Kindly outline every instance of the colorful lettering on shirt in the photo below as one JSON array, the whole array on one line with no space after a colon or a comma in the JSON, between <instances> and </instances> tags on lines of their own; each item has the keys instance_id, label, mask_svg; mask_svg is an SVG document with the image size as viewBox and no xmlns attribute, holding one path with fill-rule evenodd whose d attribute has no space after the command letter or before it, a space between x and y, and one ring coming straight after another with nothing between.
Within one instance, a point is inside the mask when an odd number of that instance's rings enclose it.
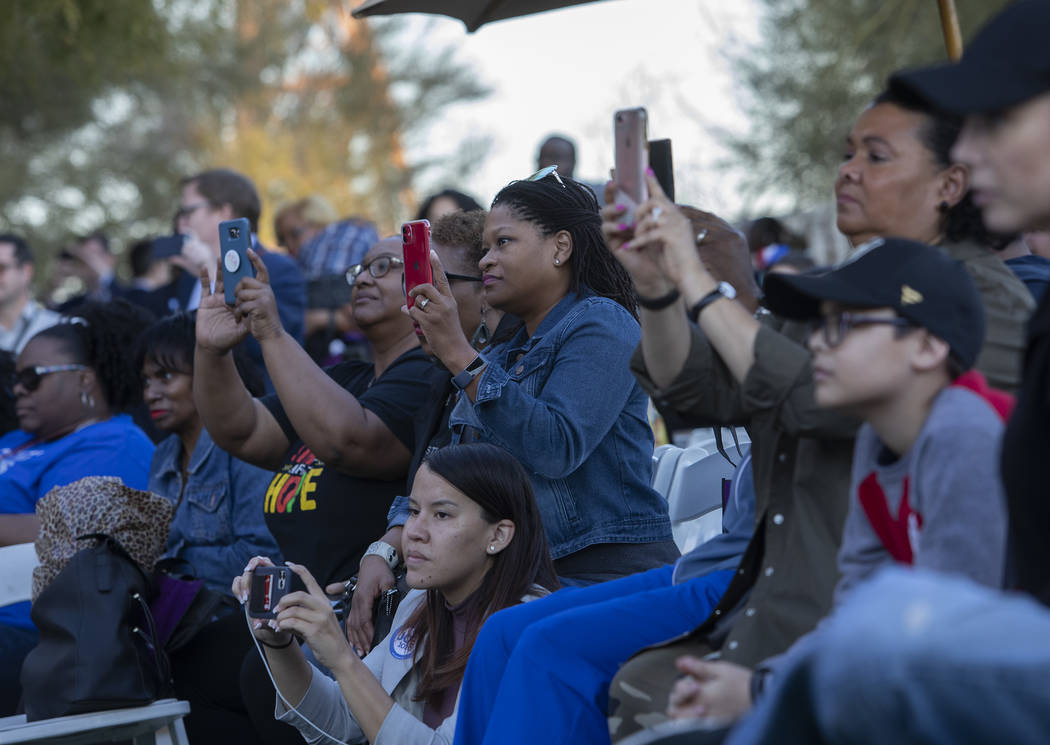
<instances>
[{"instance_id":1,"label":"colorful lettering on shirt","mask_svg":"<svg viewBox=\"0 0 1050 745\"><path fill-rule=\"evenodd\" d=\"M305 444L297 450L288 463L272 479L267 489L264 502L264 512L268 514L286 514L294 512L312 511L317 509L317 501L311 497L317 490L317 482L324 470L324 465Z\"/></svg>"}]
</instances>

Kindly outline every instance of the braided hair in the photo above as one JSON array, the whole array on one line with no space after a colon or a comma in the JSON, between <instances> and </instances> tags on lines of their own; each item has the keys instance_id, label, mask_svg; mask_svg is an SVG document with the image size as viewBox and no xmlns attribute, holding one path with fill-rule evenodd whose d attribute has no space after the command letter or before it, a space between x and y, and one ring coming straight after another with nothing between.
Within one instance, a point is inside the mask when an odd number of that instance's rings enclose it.
<instances>
[{"instance_id":1,"label":"braided hair","mask_svg":"<svg viewBox=\"0 0 1050 745\"><path fill-rule=\"evenodd\" d=\"M552 174L535 181L513 181L498 193L492 203L492 208L503 204L520 218L535 225L545 238L563 230L570 234L573 248L569 261L571 275L570 290L580 294L585 286L598 295L613 299L637 318L637 303L635 289L630 276L620 263L610 256L602 233L598 202L592 190L587 186L569 177L557 178Z\"/></svg>"},{"instance_id":2,"label":"braided hair","mask_svg":"<svg viewBox=\"0 0 1050 745\"><path fill-rule=\"evenodd\" d=\"M108 303L86 302L76 307L75 316L68 316L61 322L38 333L34 338L47 337L57 340L77 364L84 364L95 372L109 408L114 412L124 411L142 402L140 369L133 353L138 337L154 318L148 310L119 299Z\"/></svg>"},{"instance_id":3,"label":"braided hair","mask_svg":"<svg viewBox=\"0 0 1050 745\"><path fill-rule=\"evenodd\" d=\"M951 151L961 132L964 122L964 117L935 109L919 98L904 89L891 88L875 98L872 105L891 104L912 113L922 115L925 119L919 131L919 140L931 154L934 164L944 169L952 165ZM942 205L941 209L945 237L950 242L972 241L980 245L998 250L1005 248L1015 238L993 233L985 229L981 211L973 201L972 191L968 190L963 199L953 206Z\"/></svg>"}]
</instances>

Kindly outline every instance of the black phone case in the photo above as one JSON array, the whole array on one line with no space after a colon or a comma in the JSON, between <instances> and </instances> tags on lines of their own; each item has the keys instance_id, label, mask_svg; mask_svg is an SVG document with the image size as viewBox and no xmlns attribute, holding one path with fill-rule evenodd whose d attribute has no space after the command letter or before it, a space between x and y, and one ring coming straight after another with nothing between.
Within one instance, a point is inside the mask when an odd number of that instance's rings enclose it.
<instances>
[{"instance_id":1,"label":"black phone case","mask_svg":"<svg viewBox=\"0 0 1050 745\"><path fill-rule=\"evenodd\" d=\"M300 577L286 567L257 567L252 573L248 608L250 618L271 619L277 617L273 609L285 595L295 592L307 590Z\"/></svg>"},{"instance_id":2,"label":"black phone case","mask_svg":"<svg viewBox=\"0 0 1050 745\"><path fill-rule=\"evenodd\" d=\"M220 253L223 274L225 303L234 306L236 286L242 277L255 277L255 272L247 254L247 249L251 248L252 244L250 223L245 217L219 223Z\"/></svg>"}]
</instances>

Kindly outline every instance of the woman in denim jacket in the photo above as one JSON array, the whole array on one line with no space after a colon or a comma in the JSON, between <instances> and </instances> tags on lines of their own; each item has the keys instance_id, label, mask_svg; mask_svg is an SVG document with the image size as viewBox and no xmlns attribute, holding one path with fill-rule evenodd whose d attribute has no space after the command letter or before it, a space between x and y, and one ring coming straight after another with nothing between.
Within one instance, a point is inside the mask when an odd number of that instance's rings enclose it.
<instances>
[{"instance_id":1,"label":"woman in denim jacket","mask_svg":"<svg viewBox=\"0 0 1050 745\"><path fill-rule=\"evenodd\" d=\"M146 330L140 340L138 356L142 372L145 403L156 428L171 435L159 444L152 459L148 489L175 502L176 506L164 557L182 560L212 590L228 595L230 573L237 573L253 555L278 553L278 546L265 525L259 499L274 474L237 459L217 447L203 427L192 394L193 353L195 344L194 318L186 313L165 318Z\"/></svg>"},{"instance_id":2,"label":"woman in denim jacket","mask_svg":"<svg viewBox=\"0 0 1050 745\"><path fill-rule=\"evenodd\" d=\"M522 327L511 339L479 355L464 336L440 261L431 253L435 282L413 289L414 306L407 311L425 335L438 359L452 372L462 395L450 419L454 442L478 440L493 443L517 457L529 470L559 576L583 584L630 574L673 561L677 557L664 500L649 487L654 439L646 418L646 398L629 369L629 359L640 338L632 280L605 248L597 202L590 189L547 168L526 180L512 182L496 195L483 232L486 252L480 263L487 305L521 318Z\"/></svg>"}]
</instances>

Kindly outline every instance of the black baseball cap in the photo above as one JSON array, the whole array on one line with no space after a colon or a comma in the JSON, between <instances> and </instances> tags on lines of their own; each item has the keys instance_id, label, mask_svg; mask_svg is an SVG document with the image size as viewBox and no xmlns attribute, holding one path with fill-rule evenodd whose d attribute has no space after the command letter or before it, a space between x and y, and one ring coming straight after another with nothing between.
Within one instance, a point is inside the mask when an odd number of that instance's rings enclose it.
<instances>
[{"instance_id":1,"label":"black baseball cap","mask_svg":"<svg viewBox=\"0 0 1050 745\"><path fill-rule=\"evenodd\" d=\"M919 242L895 238L874 240L859 248L855 255L833 269L822 272L797 275L769 274L764 281L764 304L774 313L786 318L805 320L819 317L821 301L833 301L847 306L865 308L891 307L900 316L927 330L947 343L958 362L967 370L974 364L983 343L985 327L983 306L975 285L964 266L938 249Z\"/></svg>"},{"instance_id":2,"label":"black baseball cap","mask_svg":"<svg viewBox=\"0 0 1050 745\"><path fill-rule=\"evenodd\" d=\"M930 103L936 108L955 114L989 113L1013 107L1050 90L1050 2L1046 0L1023 0L1010 5L985 25L974 38L958 63L941 65L900 72L890 77L889 89L908 93Z\"/></svg>"}]
</instances>

